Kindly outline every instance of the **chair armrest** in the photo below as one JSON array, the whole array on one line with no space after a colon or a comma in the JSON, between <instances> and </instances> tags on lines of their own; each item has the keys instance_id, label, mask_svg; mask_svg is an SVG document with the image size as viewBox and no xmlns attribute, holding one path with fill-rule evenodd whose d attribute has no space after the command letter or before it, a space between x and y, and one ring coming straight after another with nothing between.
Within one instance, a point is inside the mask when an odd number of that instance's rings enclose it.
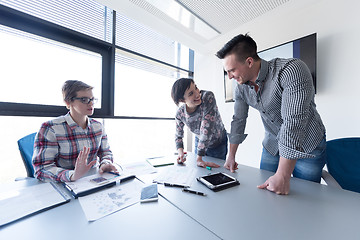
<instances>
[{"instance_id":1,"label":"chair armrest","mask_svg":"<svg viewBox=\"0 0 360 240\"><path fill-rule=\"evenodd\" d=\"M322 177L325 182L328 186L336 187L337 188L342 189L342 188L336 180L332 177L330 173L325 170L322 170Z\"/></svg>"}]
</instances>

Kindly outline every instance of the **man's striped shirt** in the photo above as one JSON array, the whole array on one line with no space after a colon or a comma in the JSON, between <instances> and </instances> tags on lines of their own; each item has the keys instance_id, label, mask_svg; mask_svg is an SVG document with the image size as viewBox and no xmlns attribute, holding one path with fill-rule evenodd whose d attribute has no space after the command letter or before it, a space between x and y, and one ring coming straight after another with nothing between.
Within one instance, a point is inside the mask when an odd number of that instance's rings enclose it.
<instances>
[{"instance_id":1,"label":"man's striped shirt","mask_svg":"<svg viewBox=\"0 0 360 240\"><path fill-rule=\"evenodd\" d=\"M265 137L263 141L263 147L274 156L279 153L280 156L289 159L309 158L313 157L309 153L317 147L325 135L325 128L317 111L314 99L315 93L311 74L305 63L298 59L284 59L276 58L268 62L261 58L261 68L256 83L259 87L257 93L252 86L245 84L237 84L235 91L235 98L234 113L229 140L231 144L241 144L248 134L244 134L249 105L258 110L262 119L265 130Z\"/></svg>"}]
</instances>

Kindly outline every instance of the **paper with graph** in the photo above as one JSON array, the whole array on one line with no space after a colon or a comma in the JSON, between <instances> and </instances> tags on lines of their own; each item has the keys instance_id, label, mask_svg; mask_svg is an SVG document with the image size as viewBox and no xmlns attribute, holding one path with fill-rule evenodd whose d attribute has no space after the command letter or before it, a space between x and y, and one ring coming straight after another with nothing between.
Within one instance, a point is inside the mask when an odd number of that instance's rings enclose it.
<instances>
[{"instance_id":1,"label":"paper with graph","mask_svg":"<svg viewBox=\"0 0 360 240\"><path fill-rule=\"evenodd\" d=\"M136 179L133 179L104 190L79 198L80 203L88 221L94 221L108 215L123 209L139 202L140 198L141 190L144 185L143 183Z\"/></svg>"}]
</instances>

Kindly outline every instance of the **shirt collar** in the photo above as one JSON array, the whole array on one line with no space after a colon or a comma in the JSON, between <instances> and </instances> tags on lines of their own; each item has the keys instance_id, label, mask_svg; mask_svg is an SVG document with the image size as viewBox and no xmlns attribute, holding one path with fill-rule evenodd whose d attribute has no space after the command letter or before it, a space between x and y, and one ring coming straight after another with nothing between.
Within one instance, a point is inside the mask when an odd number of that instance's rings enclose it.
<instances>
[{"instance_id":1,"label":"shirt collar","mask_svg":"<svg viewBox=\"0 0 360 240\"><path fill-rule=\"evenodd\" d=\"M69 126L72 130L76 128L76 127L80 127L78 125L73 119L70 114L70 112L69 112L64 116L65 120ZM90 120L88 117L88 121L87 128L91 127L90 126Z\"/></svg>"},{"instance_id":2,"label":"shirt collar","mask_svg":"<svg viewBox=\"0 0 360 240\"><path fill-rule=\"evenodd\" d=\"M262 59L261 60L261 64L259 73L257 78L255 82L256 84L260 86L262 82L264 82L268 73L268 62Z\"/></svg>"}]
</instances>

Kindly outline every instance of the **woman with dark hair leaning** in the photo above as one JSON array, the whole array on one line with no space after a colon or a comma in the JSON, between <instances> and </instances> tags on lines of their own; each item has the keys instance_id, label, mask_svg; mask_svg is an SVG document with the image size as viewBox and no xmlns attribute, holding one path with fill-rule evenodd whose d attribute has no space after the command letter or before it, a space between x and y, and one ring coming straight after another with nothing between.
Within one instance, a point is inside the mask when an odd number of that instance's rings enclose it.
<instances>
[{"instance_id":1,"label":"woman with dark hair leaning","mask_svg":"<svg viewBox=\"0 0 360 240\"><path fill-rule=\"evenodd\" d=\"M83 82L75 80L67 80L62 87L63 98L69 112L65 115L43 123L35 138L35 142L33 158L33 164L36 177L44 182L47 179L54 180L60 182L76 181L83 176L97 163L98 159L100 164L99 169L99 173L111 171L117 173L119 172L113 164L113 156L108 143L107 136L101 123L88 117L94 113L94 105L97 100L93 95L92 87Z\"/></svg>"},{"instance_id":2,"label":"woman with dark hair leaning","mask_svg":"<svg viewBox=\"0 0 360 240\"><path fill-rule=\"evenodd\" d=\"M183 139L184 133L184 125L186 125L195 136L195 152L197 155L197 165L201 167L218 167L220 166L212 162L206 162L202 160L203 155L222 159L226 160L227 150L227 134L217 106L214 94L210 91L199 90L196 85L193 79L185 78L179 78L173 85L171 93L172 99L178 107L180 103L184 103L177 110L175 119L176 123L176 146L178 153L178 163L183 163L186 159L184 155Z\"/></svg>"}]
</instances>

